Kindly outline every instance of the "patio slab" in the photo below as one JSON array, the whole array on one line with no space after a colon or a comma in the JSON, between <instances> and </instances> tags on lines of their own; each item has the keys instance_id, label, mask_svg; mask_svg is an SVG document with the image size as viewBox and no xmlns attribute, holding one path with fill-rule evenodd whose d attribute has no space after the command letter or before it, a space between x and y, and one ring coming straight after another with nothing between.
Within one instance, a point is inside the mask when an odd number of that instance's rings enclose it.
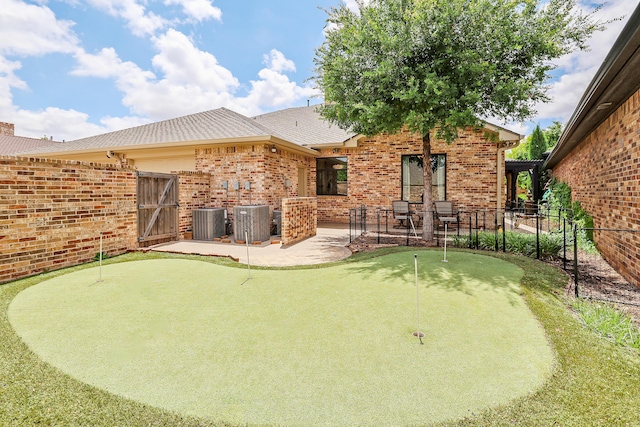
<instances>
[{"instance_id":1,"label":"patio slab","mask_svg":"<svg viewBox=\"0 0 640 427\"><path fill-rule=\"evenodd\" d=\"M318 264L341 260L350 256L352 252L346 247L349 243L349 230L347 224L324 224L318 224L317 235L292 245L285 246L268 242L258 245L249 245L249 258L251 265L268 266L289 266ZM213 242L208 241L184 240L176 242L165 243L149 247L151 251L231 257L243 264L247 264L247 247L243 244Z\"/></svg>"}]
</instances>

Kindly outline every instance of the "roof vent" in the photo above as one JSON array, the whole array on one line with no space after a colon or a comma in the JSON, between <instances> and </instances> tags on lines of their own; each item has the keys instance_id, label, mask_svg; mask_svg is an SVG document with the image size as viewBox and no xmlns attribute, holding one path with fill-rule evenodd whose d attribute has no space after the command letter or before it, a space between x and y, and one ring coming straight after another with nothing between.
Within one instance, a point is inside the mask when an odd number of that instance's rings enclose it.
<instances>
[{"instance_id":1,"label":"roof vent","mask_svg":"<svg viewBox=\"0 0 640 427\"><path fill-rule=\"evenodd\" d=\"M611 107L612 103L610 102L604 102L597 105L596 110L601 111L601 110L605 110Z\"/></svg>"}]
</instances>

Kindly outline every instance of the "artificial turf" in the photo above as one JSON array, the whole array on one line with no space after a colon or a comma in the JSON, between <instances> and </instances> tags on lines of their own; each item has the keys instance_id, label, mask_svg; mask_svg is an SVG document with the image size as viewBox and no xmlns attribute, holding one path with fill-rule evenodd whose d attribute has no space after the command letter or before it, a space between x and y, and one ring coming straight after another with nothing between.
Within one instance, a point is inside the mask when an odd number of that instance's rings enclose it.
<instances>
[{"instance_id":1,"label":"artificial turf","mask_svg":"<svg viewBox=\"0 0 640 427\"><path fill-rule=\"evenodd\" d=\"M30 287L18 294L9 307L9 319L20 337L45 361L85 383L137 401L181 413L234 424L305 425L397 425L420 424L465 417L508 402L541 387L552 371L553 357L543 331L520 296L521 270L512 264L496 259L462 252L451 253L445 265L436 251L420 251L418 256L420 304L424 345L411 335L416 328L416 300L412 253L402 252L358 262L310 270L254 270L246 283L248 271L185 259L165 259L105 265L100 283L95 267L59 276Z\"/></svg>"}]
</instances>

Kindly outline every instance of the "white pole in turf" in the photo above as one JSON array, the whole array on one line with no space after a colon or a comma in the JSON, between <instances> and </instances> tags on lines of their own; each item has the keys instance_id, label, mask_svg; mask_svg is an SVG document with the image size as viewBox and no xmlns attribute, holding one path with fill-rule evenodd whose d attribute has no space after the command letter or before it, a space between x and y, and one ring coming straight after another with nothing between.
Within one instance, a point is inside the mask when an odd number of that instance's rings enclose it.
<instances>
[{"instance_id":1,"label":"white pole in turf","mask_svg":"<svg viewBox=\"0 0 640 427\"><path fill-rule=\"evenodd\" d=\"M419 338L420 344L423 344L422 337L426 336L420 330L420 324L419 301L419 296L418 275L417 258L417 254L414 254L414 270L415 274L416 294L416 308L417 330L412 335Z\"/></svg>"},{"instance_id":2,"label":"white pole in turf","mask_svg":"<svg viewBox=\"0 0 640 427\"><path fill-rule=\"evenodd\" d=\"M240 284L242 285L252 279L251 274L250 264L249 253L248 231L246 228L245 230L245 241L247 253L247 257L248 275L247 279ZM246 211L242 211L239 213L246 215Z\"/></svg>"},{"instance_id":3,"label":"white pole in turf","mask_svg":"<svg viewBox=\"0 0 640 427\"><path fill-rule=\"evenodd\" d=\"M442 262L448 262L446 256L447 252L447 224L445 221L445 228L444 245L444 258Z\"/></svg>"},{"instance_id":4,"label":"white pole in turf","mask_svg":"<svg viewBox=\"0 0 640 427\"><path fill-rule=\"evenodd\" d=\"M248 278L251 279L250 258L249 260L249 247L248 236L248 232L245 228L245 239L247 254L248 275Z\"/></svg>"}]
</instances>

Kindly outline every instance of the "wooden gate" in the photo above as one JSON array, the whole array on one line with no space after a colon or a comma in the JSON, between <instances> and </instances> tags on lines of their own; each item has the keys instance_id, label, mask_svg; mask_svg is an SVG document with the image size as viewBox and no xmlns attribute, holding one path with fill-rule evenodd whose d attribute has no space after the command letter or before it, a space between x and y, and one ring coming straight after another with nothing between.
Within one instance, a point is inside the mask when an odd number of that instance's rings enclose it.
<instances>
[{"instance_id":1,"label":"wooden gate","mask_svg":"<svg viewBox=\"0 0 640 427\"><path fill-rule=\"evenodd\" d=\"M178 195L178 175L148 172L137 172L138 234L138 242L144 247L159 243L178 240L179 236Z\"/></svg>"}]
</instances>

